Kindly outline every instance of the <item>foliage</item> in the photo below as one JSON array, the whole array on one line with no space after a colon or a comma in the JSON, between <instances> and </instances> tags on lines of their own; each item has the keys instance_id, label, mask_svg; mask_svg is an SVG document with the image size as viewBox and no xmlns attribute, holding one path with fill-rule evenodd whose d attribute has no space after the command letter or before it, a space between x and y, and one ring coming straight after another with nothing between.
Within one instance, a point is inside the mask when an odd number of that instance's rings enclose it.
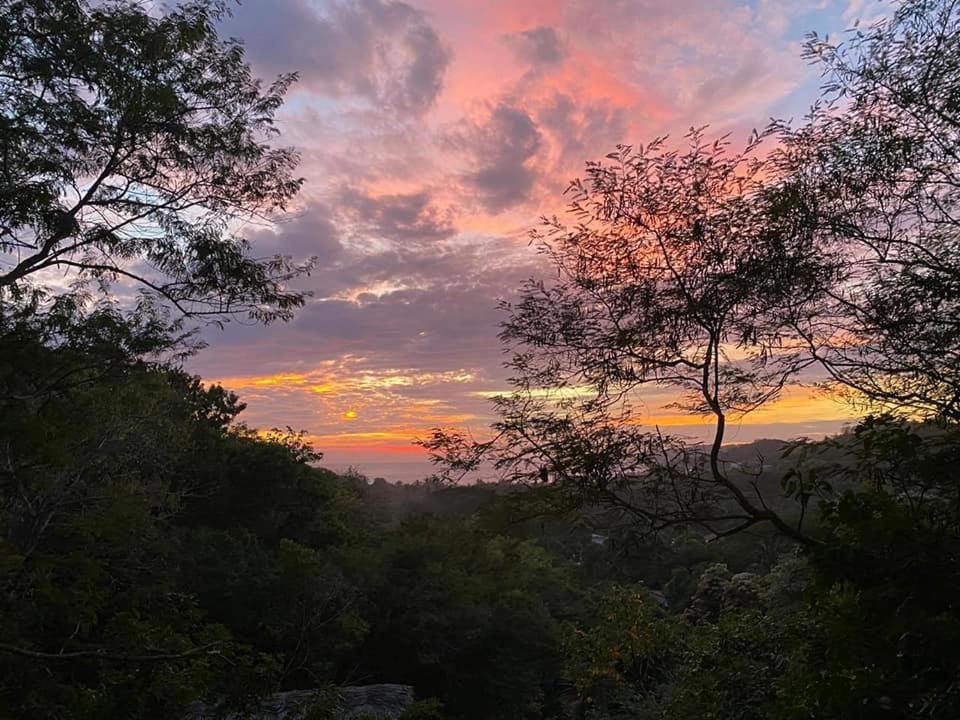
<instances>
[{"instance_id":1,"label":"foliage","mask_svg":"<svg viewBox=\"0 0 960 720\"><path fill-rule=\"evenodd\" d=\"M585 181L576 180L570 185L572 226L550 217L533 237L557 268L557 282L528 281L503 326L501 337L515 352L510 365L515 392L495 399L498 416L489 442L473 443L461 434L438 431L424 444L452 470L471 470L487 459L513 483L549 483L568 505L600 502L657 532L680 525L696 525L721 537L769 522L782 534L808 544L812 538L768 507L755 483L749 490L735 480L720 458L728 417L740 417L773 400L814 360L803 353L803 338L795 330L796 319L809 313L813 291L832 280L836 259L819 253L807 228L770 197L767 177L774 169L757 155L762 135L754 136L743 151L731 154L726 139L709 143L699 128L688 133L686 151L670 150L662 137L641 148L622 146L604 162L588 162ZM652 387L672 388L680 397L673 406L711 419L716 427L710 448L693 448L641 426L634 412L642 391Z\"/></svg>"},{"instance_id":2,"label":"foliage","mask_svg":"<svg viewBox=\"0 0 960 720\"><path fill-rule=\"evenodd\" d=\"M958 446L955 427L912 424L892 418L869 418L848 434L823 442L845 448L845 460L818 466L832 481L819 484L823 543L801 555L786 556L766 574L732 573L719 563L701 570L696 591L682 613L657 620L671 639L670 651L659 657L654 671L637 681L615 673L600 717L717 718L945 718L957 715L958 625L955 600L958 592L954 454ZM612 652L623 642L624 634L582 629L592 641ZM822 444L809 443L805 449L813 454Z\"/></svg>"},{"instance_id":3,"label":"foliage","mask_svg":"<svg viewBox=\"0 0 960 720\"><path fill-rule=\"evenodd\" d=\"M399 720L444 720L443 710L443 706L441 702L435 698L425 700L417 701L400 716Z\"/></svg>"},{"instance_id":4,"label":"foliage","mask_svg":"<svg viewBox=\"0 0 960 720\"><path fill-rule=\"evenodd\" d=\"M775 162L786 178L778 191L785 205L808 228L819 252L845 257L833 284L825 286L814 313L798 320L797 328L809 342L810 350L839 387L851 388L857 397L883 409L906 408L913 412L957 417L960 328L957 324L960 236L958 158L960 140L960 7L951 0L904 0L889 8L889 16L867 28L853 28L839 43L811 34L804 54L822 69L825 81L823 96L800 128L780 127Z\"/></svg>"},{"instance_id":5,"label":"foliage","mask_svg":"<svg viewBox=\"0 0 960 720\"><path fill-rule=\"evenodd\" d=\"M231 642L227 629L204 621L204 612L177 581L177 563L168 527L196 487L181 470L206 436L223 431L217 413L236 411L235 398L204 391L181 374L160 372L134 357L120 358L124 345L100 342L104 333L122 332L127 326L108 313L89 317L87 327L74 327L61 349L42 344L47 324L41 322L32 338L23 322L4 335L0 344L17 346L2 380L7 391L0 400L0 446L3 452L1 519L3 576L2 625L5 706L17 708L20 717L148 716L170 711L217 686L218 668L234 662L237 677L257 675L251 654ZM70 374L71 383L58 383L55 395L35 391L46 387L51 371ZM100 355L113 367L104 375Z\"/></svg>"},{"instance_id":6,"label":"foliage","mask_svg":"<svg viewBox=\"0 0 960 720\"><path fill-rule=\"evenodd\" d=\"M441 696L447 715L460 718L513 717L519 718L538 717L544 701L542 685L555 678L559 662L559 628L555 616L572 589L563 569L534 543L498 536L490 537L452 520L413 519L383 537L378 545L370 548L362 562L369 576L361 584L368 587L375 605L370 637L364 648L379 675L412 684L423 694Z\"/></svg>"},{"instance_id":7,"label":"foliage","mask_svg":"<svg viewBox=\"0 0 960 720\"><path fill-rule=\"evenodd\" d=\"M635 587L614 586L600 591L588 615L592 621L588 628L571 627L563 650L568 664L567 671L581 697L584 710L614 714L635 709L630 696L645 695L665 679L664 671L676 650L677 638L673 624L664 620L661 608L645 590Z\"/></svg>"},{"instance_id":8,"label":"foliage","mask_svg":"<svg viewBox=\"0 0 960 720\"><path fill-rule=\"evenodd\" d=\"M806 643L798 653L790 678L791 717L805 716L815 706L820 717L950 717L960 711L956 681L960 660L957 650L960 629L955 608L960 578L957 573L958 534L956 492L957 427L918 426L890 418L868 418L846 440L854 461L834 469L833 476L855 476L858 485L830 494L823 498L824 522L832 540L813 556L818 592L812 597L806 627Z\"/></svg>"},{"instance_id":9,"label":"foliage","mask_svg":"<svg viewBox=\"0 0 960 720\"><path fill-rule=\"evenodd\" d=\"M622 147L572 186L575 225L550 218L540 239L561 272L555 285L530 282L503 329L515 347L516 394L497 400L502 416L489 443L440 432L428 443L458 471L474 469L490 452L507 482L457 489L435 482L406 487L324 471L302 432L253 430L240 422L241 398L186 374L177 363L196 343L176 316L241 311L263 320L286 316L303 298L282 288L289 265L248 259L234 221L283 204L297 188L291 153L271 149L264 138L289 77L265 91L251 78L238 45L218 40L212 26L226 7L203 0L157 15L132 2L0 0L3 20L0 130L10 153L0 194L0 251L25 251L1 270L0 322L0 715L21 718L177 718L194 699L242 712L277 690L320 689L321 702L303 711L330 717L336 686L370 681L413 684L419 699L405 718L563 720L586 718L731 719L952 718L960 716L960 505L956 354L956 145L958 4L944 0L904 0L890 20L853 35L846 49L812 38L808 47L828 70L827 100L798 131L775 124L780 149L759 159L755 137L741 155L693 130L687 150ZM723 449L725 419L768 402L813 362L884 410L834 438L781 445ZM716 438L706 450L638 429L630 400L650 384L680 390L684 410L713 417ZM128 278L145 260L155 295L121 306L79 284L57 295L32 286L44 267L72 267L89 279ZM767 449L754 467L741 458Z\"/></svg>"},{"instance_id":10,"label":"foliage","mask_svg":"<svg viewBox=\"0 0 960 720\"><path fill-rule=\"evenodd\" d=\"M254 259L239 232L244 222L284 207L300 186L294 152L269 146L274 116L294 75L283 76L266 89L253 79L239 43L219 39L215 26L228 7L222 0L192 0L162 14L151 13L143 4L126 0L2 0L0 8L0 136L5 153L0 176L0 296L6 303L26 292L26 281L43 282L46 269L72 270L81 279L132 284L190 316L245 314L260 320L285 319L303 302L303 294L284 288L285 282L308 268L293 265L288 258Z\"/></svg>"}]
</instances>

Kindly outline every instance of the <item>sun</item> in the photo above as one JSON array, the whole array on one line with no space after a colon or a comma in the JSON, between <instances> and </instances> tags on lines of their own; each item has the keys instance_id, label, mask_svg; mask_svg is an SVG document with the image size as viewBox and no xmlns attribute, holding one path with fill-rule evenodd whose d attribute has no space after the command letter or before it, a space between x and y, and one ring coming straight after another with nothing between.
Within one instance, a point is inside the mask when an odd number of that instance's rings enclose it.
<instances>
[{"instance_id":1,"label":"sun","mask_svg":"<svg viewBox=\"0 0 960 720\"><path fill-rule=\"evenodd\" d=\"M348 410L343 414L343 418L347 420L353 420L357 418L357 414L356 410Z\"/></svg>"}]
</instances>

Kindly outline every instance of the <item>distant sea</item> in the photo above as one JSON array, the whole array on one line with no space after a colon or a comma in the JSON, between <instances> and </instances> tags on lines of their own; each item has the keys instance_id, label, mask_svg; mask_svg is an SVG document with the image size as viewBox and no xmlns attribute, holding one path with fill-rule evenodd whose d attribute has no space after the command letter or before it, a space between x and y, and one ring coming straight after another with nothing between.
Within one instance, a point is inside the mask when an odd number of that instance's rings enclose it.
<instances>
[{"instance_id":1,"label":"distant sea","mask_svg":"<svg viewBox=\"0 0 960 720\"><path fill-rule=\"evenodd\" d=\"M422 458L407 460L371 460L360 458L353 462L339 458L325 458L320 465L341 474L345 473L352 469L362 474L371 480L381 477L390 482L412 483L422 480L437 471L430 462Z\"/></svg>"},{"instance_id":2,"label":"distant sea","mask_svg":"<svg viewBox=\"0 0 960 720\"><path fill-rule=\"evenodd\" d=\"M320 465L342 474L353 468L371 480L381 477L390 482L413 483L428 477L438 470L424 456L416 454L395 458L389 457L384 453L348 453L334 450L326 453ZM816 439L842 431L849 421L831 420L796 423L741 424L734 422L729 424L725 440L727 445L747 444L760 439L779 439L786 440L801 437ZM699 425L679 426L664 428L665 432L692 442L705 442L712 438L713 427L705 422ZM468 482L482 479L493 480L492 475L487 473L486 477L469 476Z\"/></svg>"}]
</instances>

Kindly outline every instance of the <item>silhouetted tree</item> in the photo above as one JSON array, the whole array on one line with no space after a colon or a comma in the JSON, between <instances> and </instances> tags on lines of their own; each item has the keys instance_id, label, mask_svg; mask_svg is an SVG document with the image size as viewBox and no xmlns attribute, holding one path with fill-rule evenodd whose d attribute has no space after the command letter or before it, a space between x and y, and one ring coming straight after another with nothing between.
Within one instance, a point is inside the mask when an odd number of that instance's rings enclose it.
<instances>
[{"instance_id":1,"label":"silhouetted tree","mask_svg":"<svg viewBox=\"0 0 960 720\"><path fill-rule=\"evenodd\" d=\"M765 183L772 169L756 152L761 136L756 134L742 153L729 154L725 139L706 144L700 130L692 130L686 151L668 150L662 138L641 149L623 145L604 162L588 163L586 180L571 184L573 227L551 217L534 236L559 272L554 282L529 281L518 304L509 306L502 339L518 351L510 364L516 392L497 400L499 415L493 442L471 445L463 436L438 433L426 444L464 470L492 451L498 468L516 482L551 481L575 503L584 499L612 505L654 530L693 522L720 536L768 521L796 540L810 540L768 508L758 489L732 479L720 457L728 417L743 415L777 398L785 386L814 361L793 329L837 271L830 257L821 256L804 224L767 196ZM680 393L675 406L715 422L714 442L704 453L640 427L634 407L649 386Z\"/></svg>"},{"instance_id":2,"label":"silhouetted tree","mask_svg":"<svg viewBox=\"0 0 960 720\"><path fill-rule=\"evenodd\" d=\"M804 125L795 130L782 126L776 161L783 176L782 196L809 225L822 252L846 257L843 270L825 290L819 310L797 326L812 351L839 386L854 390L854 394L886 409L900 409L957 419L960 415L960 71L960 5L952 0L907 0L898 4L891 16L866 29L855 29L838 45L812 34L806 45L806 56L822 67L826 80L823 96Z\"/></svg>"},{"instance_id":3,"label":"silhouetted tree","mask_svg":"<svg viewBox=\"0 0 960 720\"><path fill-rule=\"evenodd\" d=\"M768 520L783 534L805 543L814 541L770 509L756 481L730 475L720 456L727 421L773 400L809 366L824 369L833 386L868 405L956 420L960 415L960 85L960 5L952 0L905 0L891 16L836 46L811 35L806 54L822 64L827 78L822 97L800 129L776 121L740 154L728 156L724 140L707 146L700 131L692 131L688 151L667 150L663 139L639 150L623 145L603 162L587 163L586 179L571 184L573 227L553 217L535 237L558 272L555 282L528 282L504 325L503 340L518 351L511 364L515 391L496 401L500 416L490 442L475 443L460 434L439 431L425 443L453 470L470 470L492 454L496 467L513 481L551 484L563 507L583 502L607 504L653 530L694 522L721 536ZM635 408L651 385L682 392L674 407L713 420L715 431L708 453L642 428ZM771 151L763 155L756 146L765 135L777 138ZM795 488L802 520L809 493Z\"/></svg>"}]
</instances>

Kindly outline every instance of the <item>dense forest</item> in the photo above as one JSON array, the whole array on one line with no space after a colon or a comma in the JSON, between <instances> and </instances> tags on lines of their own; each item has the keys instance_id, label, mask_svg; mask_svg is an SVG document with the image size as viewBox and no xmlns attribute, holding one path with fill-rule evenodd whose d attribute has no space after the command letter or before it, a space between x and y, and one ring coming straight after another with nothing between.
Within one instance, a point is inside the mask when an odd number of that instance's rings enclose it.
<instances>
[{"instance_id":1,"label":"dense forest","mask_svg":"<svg viewBox=\"0 0 960 720\"><path fill-rule=\"evenodd\" d=\"M393 484L314 468L315 455L293 434L258 435L237 422L238 398L173 369L137 358L124 320L98 313L58 330L56 347L34 317L8 319L3 331L4 435L8 461L4 502L3 704L6 717L175 717L196 698L217 698L224 709L241 707L277 690L382 682L410 684L420 700L408 717L492 718L657 717L952 717L956 707L957 632L956 495L943 492L943 476L955 467L960 440L953 429L874 420L832 440L803 447L804 460L781 459L764 468L762 483L776 488L791 468L834 476L835 499L819 508L816 531L824 546L806 553L770 529L714 540L700 528L678 528L651 538L603 507L557 512L548 487L525 491L508 484ZM892 490L905 480L931 497L915 506ZM750 458L758 446L743 446L730 457ZM786 516L793 503L782 495L776 505ZM47 391L50 377L72 380ZM779 443L763 443L767 457Z\"/></svg>"},{"instance_id":2,"label":"dense forest","mask_svg":"<svg viewBox=\"0 0 960 720\"><path fill-rule=\"evenodd\" d=\"M123 0L0 0L0 718L184 718L199 701L212 715L263 717L262 700L281 692L311 690L302 718L336 718L343 688L387 683L412 687L416 700L399 715L407 720L958 718L960 706L960 5L949 0L903 0L887 19L836 44L811 35L806 53L824 71L824 94L800 127L775 121L739 152L695 129L681 142L619 147L571 186L573 226L551 217L534 237L558 271L555 284L533 279L506 313L501 338L510 351L515 392L495 400L500 419L480 441L442 427L424 443L437 462L437 475L411 486L323 469L322 452L295 430L257 430L242 423L243 399L182 370L204 321L283 322L308 300L289 283L312 265L254 256L240 233L244 222L282 212L299 190L296 152L275 146L274 116L294 75L266 86L252 76L241 45L216 33L228 3L196 0L160 14ZM724 426L809 378L862 409L864 418L836 437L730 446ZM675 389L681 409L713 422L713 443L689 443L635 423L630 398L650 385Z\"/></svg>"}]
</instances>

